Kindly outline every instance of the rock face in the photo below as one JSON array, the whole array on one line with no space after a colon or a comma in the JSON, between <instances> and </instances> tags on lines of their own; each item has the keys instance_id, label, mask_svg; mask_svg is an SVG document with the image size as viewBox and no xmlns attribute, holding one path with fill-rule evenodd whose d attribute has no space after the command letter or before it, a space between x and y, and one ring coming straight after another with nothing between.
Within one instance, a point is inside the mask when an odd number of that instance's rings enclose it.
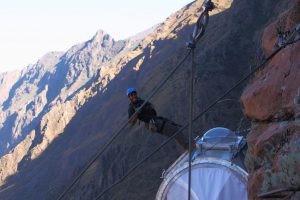
<instances>
[{"instance_id":1,"label":"rock face","mask_svg":"<svg viewBox=\"0 0 300 200\"><path fill-rule=\"evenodd\" d=\"M144 99L183 57L187 51L185 44L189 39L193 26L200 14L203 1L199 0L186 6L169 17L155 28L149 35L141 40L136 38L117 42L100 31L88 42L75 46L56 60L50 62L56 67L41 67L38 71L31 68L25 69L33 75L23 72L8 100L4 102L2 108L4 114L1 122L9 129L9 138L21 138L9 152L1 158L1 170L4 165L4 171L0 171L2 185L0 189L0 199L56 199L108 140L127 117L128 101L124 91L129 87L136 87ZM216 0L217 9L213 13L206 33L195 51L195 59L197 67L195 74L195 115L231 87L245 74L249 71L249 64L253 59L264 27L283 10L287 8L291 1L255 0L241 0L237 1L225 0ZM65 199L93 199L107 187L122 177L127 171L148 154L163 141L164 137L156 134L150 134L141 126L124 128L122 133L108 150L89 169L68 193ZM153 200L161 180L161 170L167 168L183 151L173 141L164 148L115 189L107 193L103 199L121 200L134 199ZM160 115L167 117L181 124L185 124L188 114L188 91L190 62L186 61L183 65L151 101ZM243 117L239 100L242 90L242 86L232 93L208 113L200 118L195 125L196 134L200 134L212 127L223 126L234 130L238 128ZM27 118L19 117L21 111L30 113L36 120L32 127L26 130ZM14 130L20 127L15 124L22 125L19 132ZM44 78L32 79L31 75ZM12 123L6 123L9 115ZM35 109L21 110L25 107ZM44 68L45 73L41 74Z\"/></svg>"},{"instance_id":2,"label":"rock face","mask_svg":"<svg viewBox=\"0 0 300 200\"><path fill-rule=\"evenodd\" d=\"M300 109L300 50L300 43L299 42L285 48L270 61L266 67L257 74L252 82L244 91L242 96L242 100L245 110L245 115L253 121L253 130L249 133L248 138L249 151L246 160L246 164L250 172L249 189L249 195L250 199L257 199L258 194L272 190L290 187L299 188L300 184L300 121L299 117ZM300 23L300 0L290 2L290 7L265 29L262 39L262 48L266 56L270 55L276 42L276 38L278 29L285 31L291 30L295 25ZM295 195L294 199L298 199Z\"/></svg>"},{"instance_id":3,"label":"rock face","mask_svg":"<svg viewBox=\"0 0 300 200\"><path fill-rule=\"evenodd\" d=\"M0 92L1 93L0 100L0 105L2 105L4 101L8 98L10 90L12 87L16 82L19 78L20 76L20 72L16 71L12 71L12 72L1 73L0 76L0 85L1 83Z\"/></svg>"}]
</instances>

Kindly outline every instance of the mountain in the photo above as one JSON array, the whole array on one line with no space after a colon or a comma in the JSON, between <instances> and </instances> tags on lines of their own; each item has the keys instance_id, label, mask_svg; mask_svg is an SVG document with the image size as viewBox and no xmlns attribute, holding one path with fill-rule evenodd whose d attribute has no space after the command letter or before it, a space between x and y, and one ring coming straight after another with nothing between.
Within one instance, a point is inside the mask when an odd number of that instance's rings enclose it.
<instances>
[{"instance_id":1,"label":"mountain","mask_svg":"<svg viewBox=\"0 0 300 200\"><path fill-rule=\"evenodd\" d=\"M111 69L103 66L112 61L119 54L125 53L132 48L139 42L139 38L116 41L110 36L100 29L92 39L84 43L76 45L71 48L66 53L58 52L51 52L47 54L34 65L28 67L23 70L1 74L0 78L1 82L1 90L3 94L0 99L2 103L0 108L1 112L0 121L0 154L2 157L0 161L2 168L0 175L0 180L3 181L7 176L16 172L19 164L26 157L33 159L39 156L56 137L63 132L64 128L75 114L77 109L84 104L87 99L81 92L91 85L96 78L101 80L100 88L105 86L110 79L115 75L117 68Z\"/></svg>"},{"instance_id":2,"label":"mountain","mask_svg":"<svg viewBox=\"0 0 300 200\"><path fill-rule=\"evenodd\" d=\"M178 62L183 58L187 51L185 44L189 40L194 24L201 13L202 1L198 0L184 7L169 17L148 35L137 40L114 41L110 36L99 31L93 39L73 47L67 52L58 56L50 56L46 63L34 65L21 72L19 76L15 75L15 83L11 83L3 90L8 91L1 107L1 123L0 136L4 138L4 144L0 161L0 176L2 183L0 191L0 199L56 199L111 137L121 124L126 121L128 101L124 91L130 86L136 87L143 98L147 96ZM216 0L217 9L212 13L207 31L195 50L196 69L194 94L195 98L195 115L236 83L240 78L248 73L261 54L261 39L265 27L292 4L293 0L283 1L260 0L246 1ZM141 126L127 127L102 157L98 159L68 193L65 199L93 199L105 188L121 178L135 163L142 159L163 141L165 137L155 134L150 134ZM182 153L182 149L173 142L162 149L131 176L116 188L108 192L103 199L153 199L160 183L161 171L165 169ZM159 114L182 124L187 123L188 107L188 94L190 59L183 65L151 101L155 106ZM200 135L208 129L217 126L224 126L234 130L247 127L239 100L245 84L218 103L216 107L199 119L195 125L195 134Z\"/></svg>"},{"instance_id":3,"label":"mountain","mask_svg":"<svg viewBox=\"0 0 300 200\"><path fill-rule=\"evenodd\" d=\"M1 141L0 156L10 151L32 131L36 128L44 116L50 111L74 98L82 89L90 85L94 78L99 76L99 72L103 77L110 78L106 73L107 69L100 67L108 62L117 55L130 48L134 43L129 40L125 41L116 41L107 34L100 30L92 39L84 43L73 46L70 50L65 53L57 52L53 52L49 53L42 58L34 65L26 68L20 72L13 72L6 74L1 74L0 78L1 82L1 89L3 94L0 99L1 104L0 133ZM135 43L138 42L139 39L135 39Z\"/></svg>"}]
</instances>

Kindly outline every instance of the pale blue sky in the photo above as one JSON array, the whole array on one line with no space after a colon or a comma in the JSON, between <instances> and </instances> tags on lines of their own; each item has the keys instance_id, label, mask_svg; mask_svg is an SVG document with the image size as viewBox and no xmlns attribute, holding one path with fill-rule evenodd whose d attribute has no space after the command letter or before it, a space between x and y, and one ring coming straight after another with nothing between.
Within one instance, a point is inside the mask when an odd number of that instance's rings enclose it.
<instances>
[{"instance_id":1,"label":"pale blue sky","mask_svg":"<svg viewBox=\"0 0 300 200\"><path fill-rule=\"evenodd\" d=\"M66 51L73 45L90 39L100 28L111 35L116 39L123 39L149 28L154 25L165 20L171 14L192 1L193 0L0 0L0 72L26 67L29 64L35 63L41 56L50 51Z\"/></svg>"}]
</instances>

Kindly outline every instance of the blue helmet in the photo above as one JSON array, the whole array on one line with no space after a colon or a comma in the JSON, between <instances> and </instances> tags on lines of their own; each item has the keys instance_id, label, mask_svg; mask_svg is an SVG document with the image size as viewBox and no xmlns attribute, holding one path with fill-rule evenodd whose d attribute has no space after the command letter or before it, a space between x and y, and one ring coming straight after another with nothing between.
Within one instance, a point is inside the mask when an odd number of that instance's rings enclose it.
<instances>
[{"instance_id":1,"label":"blue helmet","mask_svg":"<svg viewBox=\"0 0 300 200\"><path fill-rule=\"evenodd\" d=\"M135 92L137 92L135 88L128 88L127 90L127 94L126 92L127 96L132 93Z\"/></svg>"}]
</instances>

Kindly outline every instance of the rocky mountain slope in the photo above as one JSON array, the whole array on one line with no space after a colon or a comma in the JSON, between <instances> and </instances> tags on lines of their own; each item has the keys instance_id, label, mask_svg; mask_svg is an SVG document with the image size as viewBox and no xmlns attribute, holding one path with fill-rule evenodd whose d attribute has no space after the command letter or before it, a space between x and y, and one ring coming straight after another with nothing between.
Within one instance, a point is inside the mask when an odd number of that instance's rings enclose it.
<instances>
[{"instance_id":1,"label":"rocky mountain slope","mask_svg":"<svg viewBox=\"0 0 300 200\"><path fill-rule=\"evenodd\" d=\"M24 70L1 74L0 78L1 82L1 90L3 94L0 99L1 103L0 130L0 154L2 157L0 161L2 168L0 174L0 182L4 180L7 176L16 172L19 162L27 157L31 159L38 157L57 136L62 133L65 127L88 98L82 92L94 82L96 78L101 80L100 87L105 87L109 80L114 76L117 69L107 69L103 65L113 61L119 54L125 53L136 45L142 37L139 36L122 41L116 41L107 34L100 30L96 34L92 39L84 43L73 46L67 53L53 52L49 53L39 60L35 65L26 67Z\"/></svg>"},{"instance_id":2,"label":"rocky mountain slope","mask_svg":"<svg viewBox=\"0 0 300 200\"><path fill-rule=\"evenodd\" d=\"M202 1L198 0L186 6L172 15L154 29L154 31L136 46L129 41L112 42L109 38L95 44L93 39L105 38L103 34L97 34L91 41L73 48L54 62L56 67L43 75L41 81L36 81L23 73L16 78L16 83L5 88L20 88L24 84L22 91L29 91L29 94L21 93L15 89L6 96L9 101L3 99L2 110L6 113L17 113L10 118L13 125L7 127L22 131L13 133L5 142L20 138L19 142L13 143L15 147L0 159L2 185L0 191L0 199L55 199L103 146L127 116L127 99L124 91L130 86L136 87L142 97L146 97L156 85L178 62L186 53L185 42L189 40L193 25L200 14ZM289 7L293 1L249 0L216 0L217 9L213 13L206 34L196 50L195 105L195 115L234 84L242 76L251 70L251 64L255 63L264 27L276 18L281 12ZM67 195L65 199L93 199L105 188L116 181L138 161L144 157L163 141L163 137L149 133L141 126L127 127L113 145L87 172ZM163 169L168 167L183 151L174 142L164 148L118 187L108 193L103 199L153 199L160 182L159 178ZM182 124L186 123L188 106L188 82L190 62L186 62L152 101L160 114ZM216 107L196 122L195 126L196 134L200 134L211 127L224 126L232 129L243 128L243 114L238 100L244 87L240 87ZM39 113L32 130L26 133L17 124L27 124L18 118L18 113L24 113L24 103L26 107L43 104L41 112L38 108L30 111L32 117ZM3 114L1 123L6 121L8 114ZM109 52L103 52L106 46ZM39 85L42 89L37 89Z\"/></svg>"},{"instance_id":3,"label":"rocky mountain slope","mask_svg":"<svg viewBox=\"0 0 300 200\"><path fill-rule=\"evenodd\" d=\"M34 65L28 67L20 72L14 72L7 74L2 74L1 89L4 93L0 99L1 105L0 132L1 142L0 155L6 153L13 148L29 134L33 130L34 130L41 120L43 116L56 106L60 105L71 99L83 88L89 85L101 70L101 65L109 61L124 49L129 42L127 41L115 41L107 34L100 30L90 41L72 47L68 52L64 53L52 52L46 55L42 58Z\"/></svg>"},{"instance_id":4,"label":"rocky mountain slope","mask_svg":"<svg viewBox=\"0 0 300 200\"><path fill-rule=\"evenodd\" d=\"M246 163L250 173L249 186L249 195L250 199L257 199L258 194L264 193L269 191L291 187L296 189L300 187L300 86L300 43L298 43L288 46L277 55L272 60L264 69L259 72L243 92L242 99L246 114L249 119L253 121L252 126L253 130L249 133L248 137L249 151L247 156ZM291 30L298 24L300 24L300 0L293 1L291 8L282 13L275 21L265 28L262 40L262 48L266 56L271 54L277 41L278 28L284 32ZM291 195L290 199L300 199L300 194L287 193L286 195Z\"/></svg>"}]
</instances>

